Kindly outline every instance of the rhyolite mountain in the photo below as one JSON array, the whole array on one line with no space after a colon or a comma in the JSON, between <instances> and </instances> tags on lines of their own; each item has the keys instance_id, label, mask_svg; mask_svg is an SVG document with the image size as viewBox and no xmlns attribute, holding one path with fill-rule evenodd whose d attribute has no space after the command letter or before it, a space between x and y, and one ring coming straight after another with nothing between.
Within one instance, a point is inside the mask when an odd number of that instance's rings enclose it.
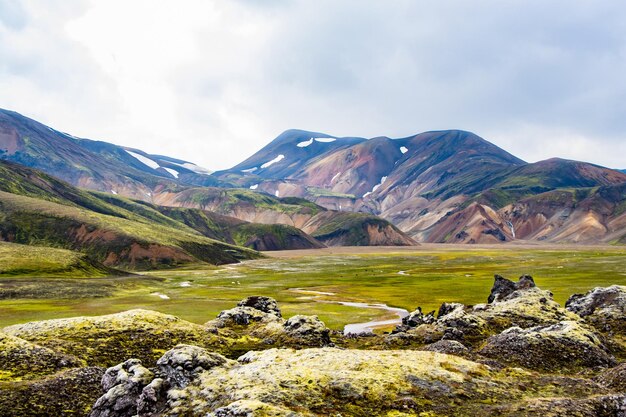
<instances>
[{"instance_id":1,"label":"rhyolite mountain","mask_svg":"<svg viewBox=\"0 0 626 417\"><path fill-rule=\"evenodd\" d=\"M257 206L258 192L228 192L225 187L235 187L235 184L219 180L206 169L189 162L161 155L152 155L137 149L119 146L104 142L78 138L51 128L15 112L0 109L0 160L6 160L43 171L76 186L114 195L124 196L154 204L216 211L223 216L233 216L250 223L283 224L287 227L272 227L239 223L236 228L231 221L224 224L226 231L218 238L227 242L240 244L262 250L317 248L325 244L338 245L415 245L416 242L385 220L369 215L333 212L318 206L311 212L309 201L303 200L282 201L278 199L261 198L264 203ZM230 201L222 201L217 205L206 204L203 200L207 194L221 196ZM323 243L294 228L306 227L307 233L313 234L321 226L325 232L320 238ZM218 184L221 188L210 188Z\"/></svg>"},{"instance_id":2,"label":"rhyolite mountain","mask_svg":"<svg viewBox=\"0 0 626 417\"><path fill-rule=\"evenodd\" d=\"M518 240L543 240L559 242L626 242L625 196L623 186L626 181L625 173L588 163L555 158L534 163L527 163L472 133L458 130L427 132L406 138L394 139L379 137L367 140L363 138L339 138L315 132L288 130L254 155L229 170L213 173L216 177L242 186L276 195L302 197L328 208L375 214L387 219L420 242L491 243Z\"/></svg>"},{"instance_id":3,"label":"rhyolite mountain","mask_svg":"<svg viewBox=\"0 0 626 417\"><path fill-rule=\"evenodd\" d=\"M589 243L626 241L625 197L621 184L626 183L626 173L583 162L555 158L534 163L527 163L473 133L457 130L427 132L400 139L344 137L300 130L288 130L250 157L233 168L211 174L191 163L102 142L75 138L10 111L0 111L0 158L40 169L80 187L126 196L158 205L205 210L251 222L267 224L284 224L299 228L327 244L414 244L414 241L454 243L493 243L517 240L536 240Z\"/></svg>"},{"instance_id":4,"label":"rhyolite mountain","mask_svg":"<svg viewBox=\"0 0 626 417\"><path fill-rule=\"evenodd\" d=\"M197 185L214 185L218 182L210 175L210 171L187 161L156 155L150 155L140 150L118 146L107 142L79 138L59 131L12 111L0 109L0 158L41 170L80 187L142 199L149 199L153 188L178 183Z\"/></svg>"}]
</instances>

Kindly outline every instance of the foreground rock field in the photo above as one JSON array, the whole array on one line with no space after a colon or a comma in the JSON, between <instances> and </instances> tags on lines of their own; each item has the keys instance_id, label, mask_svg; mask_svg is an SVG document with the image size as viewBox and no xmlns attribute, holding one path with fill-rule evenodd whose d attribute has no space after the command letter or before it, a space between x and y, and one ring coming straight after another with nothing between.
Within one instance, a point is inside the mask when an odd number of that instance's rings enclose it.
<instances>
[{"instance_id":1,"label":"foreground rock field","mask_svg":"<svg viewBox=\"0 0 626 417\"><path fill-rule=\"evenodd\" d=\"M389 334L346 335L330 330L316 316L300 315L284 319L275 300L267 297L251 296L202 326L154 311L134 310L106 316L51 320L6 327L0 331L0 416L34 416L77 415L97 417L128 416L200 416L223 417L264 416L532 416L626 416L626 286L598 287L586 294L572 295L564 307L554 301L550 292L536 287L532 276L522 276L516 283L498 275L485 304L471 306L444 302L437 312L424 313L418 308Z\"/></svg>"}]
</instances>

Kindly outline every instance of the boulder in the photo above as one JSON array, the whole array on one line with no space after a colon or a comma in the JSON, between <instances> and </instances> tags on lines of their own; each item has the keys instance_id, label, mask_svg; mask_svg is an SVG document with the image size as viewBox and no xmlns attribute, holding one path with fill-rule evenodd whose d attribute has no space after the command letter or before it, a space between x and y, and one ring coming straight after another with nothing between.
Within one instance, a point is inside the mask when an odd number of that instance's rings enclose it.
<instances>
[{"instance_id":1,"label":"boulder","mask_svg":"<svg viewBox=\"0 0 626 417\"><path fill-rule=\"evenodd\" d=\"M434 352L463 356L469 354L470 350L461 343L455 340L441 340L424 347L424 350Z\"/></svg>"},{"instance_id":2,"label":"boulder","mask_svg":"<svg viewBox=\"0 0 626 417\"><path fill-rule=\"evenodd\" d=\"M237 304L238 307L250 307L268 314L272 314L278 317L282 317L281 312L279 308L276 300L270 297L262 296L251 296L244 299Z\"/></svg>"},{"instance_id":3,"label":"boulder","mask_svg":"<svg viewBox=\"0 0 626 417\"><path fill-rule=\"evenodd\" d=\"M416 307L418 308L407 316L402 318L402 324L397 326L393 333L403 332L411 328L417 327L423 324L433 324L436 320L434 310L426 314L423 314L421 307Z\"/></svg>"},{"instance_id":4,"label":"boulder","mask_svg":"<svg viewBox=\"0 0 626 417\"><path fill-rule=\"evenodd\" d=\"M609 353L599 337L588 328L576 321L565 321L552 325L534 327L529 329L524 329L517 327L512 327L497 335L490 337L478 353L482 355L508 364L521 366L532 369L550 371L583 367L605 367L615 365L615 360Z\"/></svg>"},{"instance_id":5,"label":"boulder","mask_svg":"<svg viewBox=\"0 0 626 417\"><path fill-rule=\"evenodd\" d=\"M218 315L216 320L211 321L206 325L210 326L212 325L219 328L230 327L237 325L244 326L248 326L252 324L264 324L274 322L281 322L282 319L274 314L264 312L255 308L238 306L232 309L222 311Z\"/></svg>"},{"instance_id":6,"label":"boulder","mask_svg":"<svg viewBox=\"0 0 626 417\"><path fill-rule=\"evenodd\" d=\"M330 335L330 331L322 321L316 316L296 315L287 320L284 325L284 329L288 337L293 338L309 346L325 346L331 344Z\"/></svg>"},{"instance_id":7,"label":"boulder","mask_svg":"<svg viewBox=\"0 0 626 417\"><path fill-rule=\"evenodd\" d=\"M598 287L584 294L576 294L571 296L567 301L565 305L566 309L582 317L595 327L604 332L626 332L626 286L613 285L609 287Z\"/></svg>"},{"instance_id":8,"label":"boulder","mask_svg":"<svg viewBox=\"0 0 626 417\"><path fill-rule=\"evenodd\" d=\"M176 388L183 388L202 372L218 366L222 366L232 362L219 354L210 352L205 349L196 346L184 345L179 345L164 354L157 362L158 372L159 376L166 380L169 385Z\"/></svg>"},{"instance_id":9,"label":"boulder","mask_svg":"<svg viewBox=\"0 0 626 417\"><path fill-rule=\"evenodd\" d=\"M105 392L95 403L89 417L122 417L133 416L137 414L137 403L144 387L150 383L154 377L152 372L142 366L141 361L134 359L130 359L125 362L116 366L107 369L102 379L102 387Z\"/></svg>"}]
</instances>

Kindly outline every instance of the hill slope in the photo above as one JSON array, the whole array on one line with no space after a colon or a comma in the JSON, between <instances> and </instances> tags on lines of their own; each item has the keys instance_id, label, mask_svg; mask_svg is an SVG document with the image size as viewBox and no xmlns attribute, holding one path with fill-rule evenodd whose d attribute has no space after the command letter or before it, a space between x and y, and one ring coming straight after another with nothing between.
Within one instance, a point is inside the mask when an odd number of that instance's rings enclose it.
<instances>
[{"instance_id":1,"label":"hill slope","mask_svg":"<svg viewBox=\"0 0 626 417\"><path fill-rule=\"evenodd\" d=\"M85 192L47 175L12 163L0 162L0 240L18 243L65 248L88 253L91 258L106 265L131 269L142 269L175 265L192 262L207 262L215 264L236 262L242 259L250 259L257 256L255 252L213 240L184 225L158 213L161 217L138 214L100 199L96 195Z\"/></svg>"}]
</instances>

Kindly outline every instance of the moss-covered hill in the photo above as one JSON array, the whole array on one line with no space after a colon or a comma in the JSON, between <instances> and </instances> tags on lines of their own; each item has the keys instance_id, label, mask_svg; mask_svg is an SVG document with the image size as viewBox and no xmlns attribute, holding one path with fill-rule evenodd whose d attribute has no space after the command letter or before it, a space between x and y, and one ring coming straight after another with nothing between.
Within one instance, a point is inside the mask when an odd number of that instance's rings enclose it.
<instances>
[{"instance_id":1,"label":"moss-covered hill","mask_svg":"<svg viewBox=\"0 0 626 417\"><path fill-rule=\"evenodd\" d=\"M0 277L23 276L83 277L87 276L94 277L116 275L121 273L120 271L107 267L82 253L69 250L47 247L33 246L4 242L0 242ZM11 290L5 283L0 292L3 296Z\"/></svg>"},{"instance_id":2,"label":"moss-covered hill","mask_svg":"<svg viewBox=\"0 0 626 417\"><path fill-rule=\"evenodd\" d=\"M176 265L195 262L206 262L214 264L230 263L257 257L255 252L214 240L203 235L199 232L150 208L133 211L140 206L129 200L119 199L116 204L111 204L111 199L102 199L99 194L83 191L43 173L14 164L1 162L0 169L0 240L31 245L70 249L88 254L90 258L107 266L128 269L143 269Z\"/></svg>"}]
</instances>

